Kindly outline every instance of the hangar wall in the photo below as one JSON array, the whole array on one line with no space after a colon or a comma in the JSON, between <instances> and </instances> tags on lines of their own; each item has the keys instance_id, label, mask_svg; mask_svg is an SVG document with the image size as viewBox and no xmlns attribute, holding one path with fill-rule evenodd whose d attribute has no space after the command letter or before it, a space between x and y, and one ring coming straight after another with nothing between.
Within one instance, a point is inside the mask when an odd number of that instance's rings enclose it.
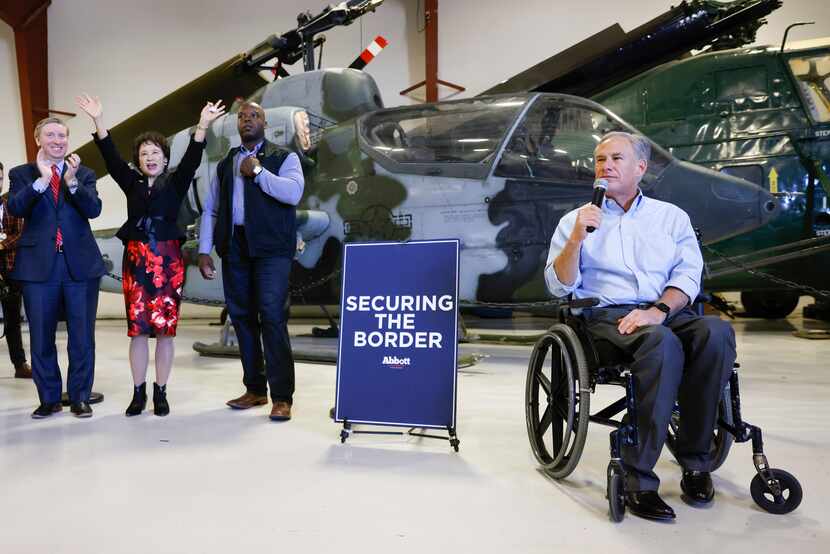
<instances>
[{"instance_id":1,"label":"hangar wall","mask_svg":"<svg viewBox=\"0 0 830 554\"><path fill-rule=\"evenodd\" d=\"M25 158L25 147L22 134L22 121L13 30L4 22L0 21L0 160L4 165L7 171ZM7 190L8 183L4 183L4 190Z\"/></svg>"}]
</instances>

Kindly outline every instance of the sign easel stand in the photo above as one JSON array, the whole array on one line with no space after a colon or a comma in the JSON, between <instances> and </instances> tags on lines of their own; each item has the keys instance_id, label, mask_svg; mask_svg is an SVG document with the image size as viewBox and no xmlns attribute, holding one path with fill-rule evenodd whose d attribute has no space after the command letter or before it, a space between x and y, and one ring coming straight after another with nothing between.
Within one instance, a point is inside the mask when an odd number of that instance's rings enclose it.
<instances>
[{"instance_id":1,"label":"sign easel stand","mask_svg":"<svg viewBox=\"0 0 830 554\"><path fill-rule=\"evenodd\" d=\"M425 431L431 428L421 427L411 427L406 431L359 430L352 428L353 424L347 420L344 420L342 429L340 433L341 443L345 443L351 434L397 435L402 436L406 435L411 436L449 441L451 447L457 452L459 451L460 440L458 438L454 427L446 427L449 436L444 436L414 431L421 429Z\"/></svg>"}]
</instances>

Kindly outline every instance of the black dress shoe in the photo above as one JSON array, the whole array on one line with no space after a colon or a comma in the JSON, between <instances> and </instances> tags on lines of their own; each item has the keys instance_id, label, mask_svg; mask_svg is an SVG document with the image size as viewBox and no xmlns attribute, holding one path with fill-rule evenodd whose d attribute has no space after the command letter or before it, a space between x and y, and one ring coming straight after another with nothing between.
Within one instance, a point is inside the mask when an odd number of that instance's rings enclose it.
<instances>
[{"instance_id":1,"label":"black dress shoe","mask_svg":"<svg viewBox=\"0 0 830 554\"><path fill-rule=\"evenodd\" d=\"M625 502L631 512L638 516L650 519L659 520L671 520L675 518L675 513L672 508L665 503L660 497L656 491L632 491L625 494Z\"/></svg>"},{"instance_id":2,"label":"black dress shoe","mask_svg":"<svg viewBox=\"0 0 830 554\"><path fill-rule=\"evenodd\" d=\"M146 386L146 382L145 382L138 386L134 386L134 392L132 400L125 413L128 417L139 415L143 411L146 406L147 401Z\"/></svg>"},{"instance_id":3,"label":"black dress shoe","mask_svg":"<svg viewBox=\"0 0 830 554\"><path fill-rule=\"evenodd\" d=\"M157 416L164 416L168 415L170 411L169 404L166 397L166 384L161 386L154 382L153 400L154 406L154 414Z\"/></svg>"},{"instance_id":4,"label":"black dress shoe","mask_svg":"<svg viewBox=\"0 0 830 554\"><path fill-rule=\"evenodd\" d=\"M91 407L88 402L82 402L72 403L70 409L70 410L76 417L81 418L88 418L92 416L93 412Z\"/></svg>"},{"instance_id":5,"label":"black dress shoe","mask_svg":"<svg viewBox=\"0 0 830 554\"><path fill-rule=\"evenodd\" d=\"M708 472L684 470L681 482L681 488L686 497L694 503L701 504L706 504L712 501L714 496L714 489L710 473Z\"/></svg>"},{"instance_id":6,"label":"black dress shoe","mask_svg":"<svg viewBox=\"0 0 830 554\"><path fill-rule=\"evenodd\" d=\"M31 417L34 419L41 419L49 417L53 414L62 411L62 406L60 402L55 403L43 403L32 413Z\"/></svg>"}]
</instances>

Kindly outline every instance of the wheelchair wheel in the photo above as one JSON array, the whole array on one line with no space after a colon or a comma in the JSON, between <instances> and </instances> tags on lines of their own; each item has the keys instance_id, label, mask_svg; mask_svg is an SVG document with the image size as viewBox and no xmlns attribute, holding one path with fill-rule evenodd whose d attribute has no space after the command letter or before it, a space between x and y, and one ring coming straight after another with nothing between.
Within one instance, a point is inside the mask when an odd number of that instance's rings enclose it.
<instances>
[{"instance_id":1,"label":"wheelchair wheel","mask_svg":"<svg viewBox=\"0 0 830 554\"><path fill-rule=\"evenodd\" d=\"M734 441L734 436L716 424L710 449L710 455L712 462L711 471L715 471L725 462ZM728 382L722 393L718 407L718 417L730 425L734 424L733 419L730 386ZM673 455L677 457L675 449L678 429L680 424L680 416L679 407L675 405L672 415L665 444Z\"/></svg>"},{"instance_id":2,"label":"wheelchair wheel","mask_svg":"<svg viewBox=\"0 0 830 554\"><path fill-rule=\"evenodd\" d=\"M752 480L750 486L751 496L758 506L770 513L779 515L789 513L796 509L802 501L803 493L800 483L792 474L780 469L771 469L769 470L778 481L781 489L781 495L777 500L760 474L756 474Z\"/></svg>"},{"instance_id":3,"label":"wheelchair wheel","mask_svg":"<svg viewBox=\"0 0 830 554\"><path fill-rule=\"evenodd\" d=\"M577 465L585 443L590 412L590 395L588 371L585 355L578 337L571 327L557 322L537 342L532 351L526 379L525 401L527 430L534 456L551 477L561 479L570 474Z\"/></svg>"},{"instance_id":4,"label":"wheelchair wheel","mask_svg":"<svg viewBox=\"0 0 830 554\"><path fill-rule=\"evenodd\" d=\"M623 483L623 475L619 468L609 463L607 481L607 490L606 495L608 500L610 519L614 522L619 522L623 520L626 510Z\"/></svg>"}]
</instances>

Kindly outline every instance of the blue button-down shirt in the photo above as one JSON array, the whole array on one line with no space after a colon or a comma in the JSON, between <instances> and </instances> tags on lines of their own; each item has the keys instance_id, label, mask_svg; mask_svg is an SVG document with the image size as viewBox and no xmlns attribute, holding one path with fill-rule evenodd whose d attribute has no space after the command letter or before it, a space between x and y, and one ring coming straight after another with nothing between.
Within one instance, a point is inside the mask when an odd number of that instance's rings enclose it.
<instances>
[{"instance_id":1,"label":"blue button-down shirt","mask_svg":"<svg viewBox=\"0 0 830 554\"><path fill-rule=\"evenodd\" d=\"M681 209L671 204L643 196L640 192L627 213L613 200L606 198L602 208L603 216L601 226L586 238L581 245L577 277L571 286L563 284L556 274L553 264L571 234L577 218L577 209L562 217L553 235L544 274L549 291L555 296L560 297L573 293L575 298L597 297L602 306L656 301L668 286L682 290L692 302L699 292L703 262L699 246L688 215Z\"/></svg>"},{"instance_id":2,"label":"blue button-down shirt","mask_svg":"<svg viewBox=\"0 0 830 554\"><path fill-rule=\"evenodd\" d=\"M267 194L284 203L296 206L301 200L304 188L304 177L301 164L298 155L292 152L284 160L276 175L263 167L262 171L254 178L254 182ZM200 239L199 253L209 254L213 246L214 227L220 201L218 197L219 183L218 175L214 174L209 187L201 218L199 231ZM232 201L232 220L234 225L244 225L244 191L245 181L239 170L240 165L246 157L257 154L264 143L260 142L249 152L242 145L233 160L234 168L234 182Z\"/></svg>"}]
</instances>

